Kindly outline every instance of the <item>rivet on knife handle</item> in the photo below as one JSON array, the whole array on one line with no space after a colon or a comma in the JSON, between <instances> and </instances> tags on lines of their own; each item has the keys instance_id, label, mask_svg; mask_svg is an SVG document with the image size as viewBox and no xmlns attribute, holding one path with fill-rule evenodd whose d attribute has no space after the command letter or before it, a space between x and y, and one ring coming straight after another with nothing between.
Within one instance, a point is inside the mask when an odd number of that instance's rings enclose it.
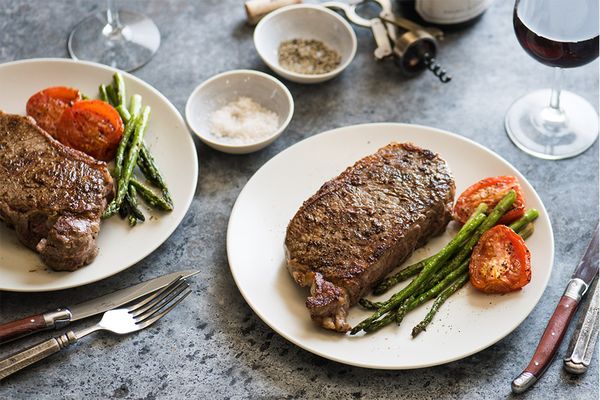
<instances>
[{"instance_id":1,"label":"rivet on knife handle","mask_svg":"<svg viewBox=\"0 0 600 400\"><path fill-rule=\"evenodd\" d=\"M586 311L582 316L579 323L574 332L572 341L567 352L567 356L564 360L564 367L567 372L574 374L582 374L586 372L589 366L594 353L595 346L598 339L599 323L599 305L600 297L598 284L596 283L594 294L589 304Z\"/></svg>"}]
</instances>

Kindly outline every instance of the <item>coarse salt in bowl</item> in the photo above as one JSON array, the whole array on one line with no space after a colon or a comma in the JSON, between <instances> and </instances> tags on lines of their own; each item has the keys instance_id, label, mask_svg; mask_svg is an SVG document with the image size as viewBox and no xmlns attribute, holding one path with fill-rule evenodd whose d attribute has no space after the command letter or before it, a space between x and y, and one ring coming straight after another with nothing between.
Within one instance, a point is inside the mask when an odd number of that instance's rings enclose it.
<instances>
[{"instance_id":1,"label":"coarse salt in bowl","mask_svg":"<svg viewBox=\"0 0 600 400\"><path fill-rule=\"evenodd\" d=\"M250 70L234 70L219 74L210 78L194 89L187 102L185 110L187 123L192 131L207 145L222 152L233 154L245 154L257 151L269 145L280 136L291 120L294 110L293 99L290 92L280 81L269 75L258 71ZM244 111L252 110L249 116L253 119L244 126L249 130L243 133L239 128L234 126L231 116L232 108L236 111L240 108ZM273 132L267 135L259 133L270 128L274 128ZM276 123L272 124L274 117L273 112L276 116Z\"/></svg>"},{"instance_id":2,"label":"coarse salt in bowl","mask_svg":"<svg viewBox=\"0 0 600 400\"><path fill-rule=\"evenodd\" d=\"M254 45L260 57L273 71L282 77L294 82L312 84L326 81L338 75L348 66L355 56L357 45L357 40L353 29L345 19L336 13L320 5L300 4L283 7L270 13L259 22L254 32ZM291 71L280 65L278 52L280 43L294 39L317 39L340 54L341 61L337 68L325 73L315 74L304 74Z\"/></svg>"}]
</instances>

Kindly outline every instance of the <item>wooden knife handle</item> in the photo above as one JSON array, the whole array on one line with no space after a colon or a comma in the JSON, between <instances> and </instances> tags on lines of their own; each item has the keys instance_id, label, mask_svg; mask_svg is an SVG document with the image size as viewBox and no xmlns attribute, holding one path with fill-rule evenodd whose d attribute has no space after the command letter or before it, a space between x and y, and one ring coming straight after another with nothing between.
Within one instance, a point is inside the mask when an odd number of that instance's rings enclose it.
<instances>
[{"instance_id":1,"label":"wooden knife handle","mask_svg":"<svg viewBox=\"0 0 600 400\"><path fill-rule=\"evenodd\" d=\"M23 336L39 331L47 329L47 324L43 314L38 314L3 324L0 325L0 344L4 343Z\"/></svg>"},{"instance_id":2,"label":"wooden knife handle","mask_svg":"<svg viewBox=\"0 0 600 400\"><path fill-rule=\"evenodd\" d=\"M550 320L538 345L530 363L526 368L524 372L529 372L539 378L550 364L560 345L571 320L577 310L578 302L570 297L562 296L559 303Z\"/></svg>"}]
</instances>

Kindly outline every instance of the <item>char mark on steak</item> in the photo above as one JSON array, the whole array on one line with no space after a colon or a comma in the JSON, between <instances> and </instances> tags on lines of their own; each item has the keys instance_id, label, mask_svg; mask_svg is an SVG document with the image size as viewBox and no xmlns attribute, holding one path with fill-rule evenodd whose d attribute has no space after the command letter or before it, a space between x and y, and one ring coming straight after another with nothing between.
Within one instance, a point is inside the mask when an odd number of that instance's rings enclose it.
<instances>
[{"instance_id":1,"label":"char mark on steak","mask_svg":"<svg viewBox=\"0 0 600 400\"><path fill-rule=\"evenodd\" d=\"M39 253L43 262L55 270L74 270L93 261L97 253L96 238L99 232L101 215L113 194L113 182L105 163L96 160L78 151L64 146L38 127L32 118L0 112L0 219L15 230L18 238L23 244Z\"/></svg>"},{"instance_id":2,"label":"char mark on steak","mask_svg":"<svg viewBox=\"0 0 600 400\"><path fill-rule=\"evenodd\" d=\"M286 232L285 244L288 269L294 280L301 286L310 286L310 295L305 303L313 320L324 328L344 332L351 328L346 321L347 309L372 290L373 286L412 254L415 249L425 244L428 239L443 232L450 220L455 188L454 180L445 161L437 154L409 143L392 143L380 149L374 154L360 160L337 177L325 183L313 196L306 200L290 222Z\"/></svg>"}]
</instances>

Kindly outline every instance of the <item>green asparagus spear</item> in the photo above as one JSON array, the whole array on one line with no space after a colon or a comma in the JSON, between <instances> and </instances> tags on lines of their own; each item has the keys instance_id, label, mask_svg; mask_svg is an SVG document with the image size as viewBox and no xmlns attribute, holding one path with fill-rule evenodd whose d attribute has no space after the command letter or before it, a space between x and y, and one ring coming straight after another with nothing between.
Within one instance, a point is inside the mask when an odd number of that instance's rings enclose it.
<instances>
[{"instance_id":1,"label":"green asparagus spear","mask_svg":"<svg viewBox=\"0 0 600 400\"><path fill-rule=\"evenodd\" d=\"M109 104L110 104L114 107L117 105L116 94L114 89L112 85L109 85L105 87L106 89L107 97Z\"/></svg>"},{"instance_id":2,"label":"green asparagus spear","mask_svg":"<svg viewBox=\"0 0 600 400\"><path fill-rule=\"evenodd\" d=\"M452 264L448 264L435 274L429 283L429 284L424 287L424 290L428 290L432 288L454 270ZM533 232L534 228L532 223L528 223L528 224L524 226L520 223L517 225L515 225L515 232L517 233L525 239L527 239ZM536 218L535 213L529 213L528 215L523 217L528 220L532 218L534 219ZM467 263L469 262L470 258L471 257L467 258Z\"/></svg>"},{"instance_id":3,"label":"green asparagus spear","mask_svg":"<svg viewBox=\"0 0 600 400\"><path fill-rule=\"evenodd\" d=\"M538 218L539 214L538 210L534 209L530 209L525 212L525 213L521 218L509 225L509 227L518 233L524 226L531 222L532 222Z\"/></svg>"},{"instance_id":4,"label":"green asparagus spear","mask_svg":"<svg viewBox=\"0 0 600 400\"><path fill-rule=\"evenodd\" d=\"M165 200L172 206L173 202L170 194L165 180L159 170L154 159L144 143L140 148L140 161L138 164L144 175L149 181L158 187L161 191Z\"/></svg>"},{"instance_id":5,"label":"green asparagus spear","mask_svg":"<svg viewBox=\"0 0 600 400\"><path fill-rule=\"evenodd\" d=\"M525 240L531 236L534 232L534 225L533 223L529 223L519 231L518 234Z\"/></svg>"},{"instance_id":6,"label":"green asparagus spear","mask_svg":"<svg viewBox=\"0 0 600 400\"><path fill-rule=\"evenodd\" d=\"M463 227L453 239L439 252L430 260L426 264L420 274L406 287L394 295L378 310L370 317L364 320L351 330L350 334L356 334L391 310L396 308L407 298L414 294L417 289L436 272L439 267L448 260L457 249L477 228L486 219L485 215L481 213Z\"/></svg>"},{"instance_id":7,"label":"green asparagus spear","mask_svg":"<svg viewBox=\"0 0 600 400\"><path fill-rule=\"evenodd\" d=\"M141 210L139 209L139 205L137 201L137 191L135 187L130 183L127 195L126 195L130 210L130 216L133 216L136 220L145 221L145 217Z\"/></svg>"},{"instance_id":8,"label":"green asparagus spear","mask_svg":"<svg viewBox=\"0 0 600 400\"><path fill-rule=\"evenodd\" d=\"M130 213L129 204L126 196L125 200L122 205L119 209L118 212L121 219L123 219L127 218Z\"/></svg>"},{"instance_id":9,"label":"green asparagus spear","mask_svg":"<svg viewBox=\"0 0 600 400\"><path fill-rule=\"evenodd\" d=\"M483 223L479 226L475 232L470 238L462 247L458 253L447 266L442 269L449 271L453 271L459 267L464 261L469 259L472 251L480 239L481 235L494 226L498 221L508 210L512 205L516 198L516 192L511 189L505 196L495 207L494 209Z\"/></svg>"},{"instance_id":10,"label":"green asparagus spear","mask_svg":"<svg viewBox=\"0 0 600 400\"><path fill-rule=\"evenodd\" d=\"M120 212L122 217L124 214L127 218L131 227L135 226L137 223L137 219L134 215L133 211L132 210L132 201L131 197L129 193L128 192L125 196L124 202L123 203L119 210L119 214Z\"/></svg>"},{"instance_id":11,"label":"green asparagus spear","mask_svg":"<svg viewBox=\"0 0 600 400\"><path fill-rule=\"evenodd\" d=\"M412 336L413 338L423 331L433 318L435 314L448 297L449 297L464 285L469 278L469 274L465 269L465 274L461 276L458 280L444 290L436 299L431 309L423 321L422 321L413 329ZM534 226L532 222L525 222L527 225L523 225L523 221L532 221L536 219L539 214L536 210L529 210L521 219L510 225L523 239L526 239L532 235L534 231ZM465 262L468 267L468 260ZM460 269L462 271L462 265Z\"/></svg>"},{"instance_id":12,"label":"green asparagus spear","mask_svg":"<svg viewBox=\"0 0 600 400\"><path fill-rule=\"evenodd\" d=\"M483 233L495 225L500 218L512 205L516 196L515 192L511 190L496 206L492 212L484 222L479 227L473 235L463 246L457 255L453 258L451 262L433 275L429 281L423 284L424 288L431 287L441 280L444 276L458 268L464 261L469 259L472 251Z\"/></svg>"},{"instance_id":13,"label":"green asparagus spear","mask_svg":"<svg viewBox=\"0 0 600 400\"><path fill-rule=\"evenodd\" d=\"M135 166L137 162L139 151L147 125L150 112L150 107L146 106L139 117L135 120L135 128L131 138L131 142L121 170L119 170L119 176L117 184L117 194L105 211L103 215L103 219L109 217L118 211L128 190L130 180Z\"/></svg>"},{"instance_id":14,"label":"green asparagus spear","mask_svg":"<svg viewBox=\"0 0 600 400\"><path fill-rule=\"evenodd\" d=\"M412 329L412 334L413 339L421 332L425 330L427 326L432 320L435 315L439 309L448 298L457 291L469 280L469 276L468 272L465 272L453 283L449 286L442 292L439 295L434 302L431 308L424 319Z\"/></svg>"},{"instance_id":15,"label":"green asparagus spear","mask_svg":"<svg viewBox=\"0 0 600 400\"><path fill-rule=\"evenodd\" d=\"M395 312L391 312L391 316L387 318L378 320L369 326L366 332L373 332L394 321L400 324L405 315L409 312L433 298L439 294L454 282L459 276L468 271L469 265L469 260L465 260L459 267L459 268L449 274L435 286L415 297L404 302Z\"/></svg>"},{"instance_id":16,"label":"green asparagus spear","mask_svg":"<svg viewBox=\"0 0 600 400\"><path fill-rule=\"evenodd\" d=\"M382 281L374 288L373 293L375 295L380 295L385 293L392 287L401 282L417 274L422 270L424 266L434 256L431 256L407 267L395 274L386 278Z\"/></svg>"},{"instance_id":17,"label":"green asparagus spear","mask_svg":"<svg viewBox=\"0 0 600 400\"><path fill-rule=\"evenodd\" d=\"M116 107L115 108L119 114L124 124L125 124L130 120L131 116L128 110L123 105L119 105Z\"/></svg>"},{"instance_id":18,"label":"green asparagus spear","mask_svg":"<svg viewBox=\"0 0 600 400\"><path fill-rule=\"evenodd\" d=\"M382 305L382 303L378 302L373 302L365 298L361 298L359 301L359 304L364 308L370 310L375 310L379 309Z\"/></svg>"},{"instance_id":19,"label":"green asparagus spear","mask_svg":"<svg viewBox=\"0 0 600 400\"><path fill-rule=\"evenodd\" d=\"M129 122L125 126L124 132L117 148L115 159L114 177L118 181L121 175L121 171L123 168L123 162L126 150L137 123L139 120L139 115L134 116L132 115Z\"/></svg>"},{"instance_id":20,"label":"green asparagus spear","mask_svg":"<svg viewBox=\"0 0 600 400\"><path fill-rule=\"evenodd\" d=\"M417 296L413 296L409 298L396 310L390 312L380 319L371 324L364 330L368 333L373 332L395 321L400 324L406 314L439 294L451 285L452 285L456 278L467 272L469 266L470 258L462 263L459 268L443 275L441 279L436 282L432 282L424 291ZM525 225L520 224L514 226L518 229L517 233L525 240L532 235L534 230L534 224L530 222ZM383 303L373 302L366 299L361 299L360 304L367 308L379 306ZM533 220L538 217L535 213L528 213L523 217L529 220Z\"/></svg>"},{"instance_id":21,"label":"green asparagus spear","mask_svg":"<svg viewBox=\"0 0 600 400\"><path fill-rule=\"evenodd\" d=\"M415 264L408 266L397 273L385 279L378 284L373 291L373 294L380 295L386 292L389 288L415 275L421 271L426 263L435 256L431 256ZM488 206L484 203L480 203L465 224L467 224L476 216L487 211Z\"/></svg>"},{"instance_id":22,"label":"green asparagus spear","mask_svg":"<svg viewBox=\"0 0 600 400\"><path fill-rule=\"evenodd\" d=\"M158 209L165 211L172 211L174 208L163 199L159 196L158 196L149 188L134 178L130 178L130 184L134 186L141 197L150 205Z\"/></svg>"},{"instance_id":23,"label":"green asparagus spear","mask_svg":"<svg viewBox=\"0 0 600 400\"><path fill-rule=\"evenodd\" d=\"M516 231L523 239L527 239L533 234L534 230L534 224L531 222L524 226L521 224L514 226L519 229ZM396 321L399 323L407 312L414 309L413 305L416 306L419 304L411 304L407 307L401 306L398 310L396 316ZM469 258L459 267L458 272L467 271L470 260ZM524 218L531 220L537 218L536 213L530 213ZM438 287L436 286L441 279L440 280L432 282L433 284L426 290L436 292L431 288ZM449 279L454 279L456 276L456 270L454 273L450 272L450 275L446 275L451 278ZM426 298L431 298L431 292L430 295L425 295ZM444 277L445 275L441 277L445 281ZM418 299L421 299L422 294Z\"/></svg>"},{"instance_id":24,"label":"green asparagus spear","mask_svg":"<svg viewBox=\"0 0 600 400\"><path fill-rule=\"evenodd\" d=\"M131 213L127 215L128 221L131 227L133 227L137 225L137 218ZM128 195L127 196L128 198Z\"/></svg>"},{"instance_id":25,"label":"green asparagus spear","mask_svg":"<svg viewBox=\"0 0 600 400\"><path fill-rule=\"evenodd\" d=\"M141 110L142 100L141 96L138 94L134 94L130 99L128 110L130 114L130 115L134 116L139 114Z\"/></svg>"},{"instance_id":26,"label":"green asparagus spear","mask_svg":"<svg viewBox=\"0 0 600 400\"><path fill-rule=\"evenodd\" d=\"M440 281L436 284L414 299L411 303L400 306L406 308L406 311L410 311L423 304L437 295L441 292L447 287L458 277L464 273L468 271L470 259L467 259L455 270L451 272Z\"/></svg>"},{"instance_id":27,"label":"green asparagus spear","mask_svg":"<svg viewBox=\"0 0 600 400\"><path fill-rule=\"evenodd\" d=\"M108 95L106 90L106 86L103 84L102 83L99 87L99 96L102 101L109 103L109 100Z\"/></svg>"},{"instance_id":28,"label":"green asparagus spear","mask_svg":"<svg viewBox=\"0 0 600 400\"><path fill-rule=\"evenodd\" d=\"M394 322L395 318L395 310L392 310L386 314L381 318L373 322L366 327L365 327L364 331L367 333L372 333Z\"/></svg>"},{"instance_id":29,"label":"green asparagus spear","mask_svg":"<svg viewBox=\"0 0 600 400\"><path fill-rule=\"evenodd\" d=\"M118 72L113 75L113 83L115 95L115 100L116 106L121 106L125 107L126 91L125 84L122 75Z\"/></svg>"},{"instance_id":30,"label":"green asparagus spear","mask_svg":"<svg viewBox=\"0 0 600 400\"><path fill-rule=\"evenodd\" d=\"M115 160L115 167L114 174L116 179L119 179L123 165L124 156L132 134L136 125L137 119L141 110L141 96L136 94L130 98L129 112L130 116L129 123L127 123L116 153Z\"/></svg>"}]
</instances>

